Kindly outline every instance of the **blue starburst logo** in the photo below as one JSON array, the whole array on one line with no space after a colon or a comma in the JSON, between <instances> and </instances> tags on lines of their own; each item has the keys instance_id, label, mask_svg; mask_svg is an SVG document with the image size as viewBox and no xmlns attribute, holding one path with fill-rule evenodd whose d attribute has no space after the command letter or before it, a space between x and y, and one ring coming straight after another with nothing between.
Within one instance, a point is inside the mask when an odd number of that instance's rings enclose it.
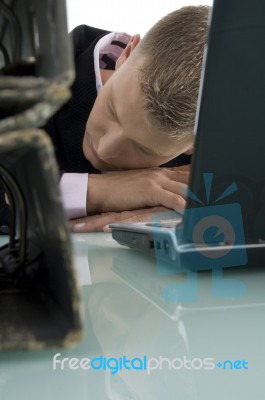
<instances>
[{"instance_id":1,"label":"blue starburst logo","mask_svg":"<svg viewBox=\"0 0 265 400\"><path fill-rule=\"evenodd\" d=\"M197 271L204 270L212 270L212 286L214 295L220 297L241 296L245 294L245 285L241 281L234 279L224 279L222 273L224 268L236 266L242 266L246 264L248 260L245 245L245 239L241 207L239 203L220 204L220 201L238 190L236 183L231 183L216 199L211 198L213 178L213 173L206 173L203 175L206 198L206 204L195 194L189 188L186 195L199 204L201 207L196 207L185 210L184 221L184 226L176 228L176 233L179 249L179 253L175 259L176 273L185 271L187 279L177 284L171 285L165 288L164 295L165 301L195 301L197 297ZM163 262L157 258L157 269L160 274L167 274L167 268ZM187 230L185 224L188 221L188 228ZM183 250L185 246L188 251ZM185 229L185 235L182 234Z\"/></svg>"}]
</instances>

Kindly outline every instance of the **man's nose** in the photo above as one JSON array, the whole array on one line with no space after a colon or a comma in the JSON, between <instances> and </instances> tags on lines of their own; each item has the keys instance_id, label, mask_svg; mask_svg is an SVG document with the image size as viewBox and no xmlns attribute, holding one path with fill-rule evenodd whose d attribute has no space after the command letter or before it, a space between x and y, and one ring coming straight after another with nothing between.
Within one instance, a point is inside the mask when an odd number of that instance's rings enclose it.
<instances>
[{"instance_id":1,"label":"man's nose","mask_svg":"<svg viewBox=\"0 0 265 400\"><path fill-rule=\"evenodd\" d=\"M100 139L97 151L98 152L98 156L106 161L114 159L126 150L126 141L122 136L121 134L113 133L114 134L108 133L107 133Z\"/></svg>"}]
</instances>

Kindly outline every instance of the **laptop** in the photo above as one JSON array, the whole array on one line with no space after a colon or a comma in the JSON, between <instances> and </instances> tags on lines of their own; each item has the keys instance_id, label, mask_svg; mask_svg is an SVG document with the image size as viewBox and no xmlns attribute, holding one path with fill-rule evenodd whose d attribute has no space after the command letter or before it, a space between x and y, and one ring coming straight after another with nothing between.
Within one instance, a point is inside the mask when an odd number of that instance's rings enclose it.
<instances>
[{"instance_id":1,"label":"laptop","mask_svg":"<svg viewBox=\"0 0 265 400\"><path fill-rule=\"evenodd\" d=\"M172 263L180 269L203 270L218 268L259 265L263 266L265 262L265 122L264 114L265 94L265 54L263 50L265 39L265 1L255 0L251 4L246 0L236 0L232 1L215 0L213 5L203 66L201 84L194 132L195 136L195 145L185 211L180 214L175 212L169 221L161 215L155 216L153 222L126 224L111 224L112 237L121 244L139 250L166 262Z\"/></svg>"}]
</instances>

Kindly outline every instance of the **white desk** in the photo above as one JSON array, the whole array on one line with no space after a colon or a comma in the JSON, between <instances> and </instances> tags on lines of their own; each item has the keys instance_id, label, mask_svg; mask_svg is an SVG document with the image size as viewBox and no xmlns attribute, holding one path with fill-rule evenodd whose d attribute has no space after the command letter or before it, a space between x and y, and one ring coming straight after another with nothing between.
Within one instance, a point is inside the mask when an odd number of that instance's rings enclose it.
<instances>
[{"instance_id":1,"label":"white desk","mask_svg":"<svg viewBox=\"0 0 265 400\"><path fill-rule=\"evenodd\" d=\"M123 400L127 399L156 400L177 400L249 399L258 400L264 398L265 386L265 340L265 293L264 288L265 272L261 269L249 272L240 271L228 277L239 280L246 293L240 297L220 297L212 284L210 273L200 273L194 283L196 301L165 301L165 292L170 285L175 285L176 291L182 286L185 294L185 276L176 274L162 275L158 272L155 261L118 245L112 239L110 234L73 234L74 249L79 258L79 269L83 286L83 295L85 318L85 334L81 343L74 348L66 350L58 349L51 349L38 352L0 352L0 400L26 399L31 400L89 400ZM59 369L53 370L53 358L56 353L61 353L60 359L73 357L78 359L100 357L126 357L131 360L136 357L156 358L165 357L171 361L164 361L163 368L150 371L149 376L146 370L129 370L123 369L112 375L110 370ZM214 368L207 370L200 366L206 364L205 358L214 359ZM219 368L216 364L225 360L240 361L233 365L227 361L226 365ZM89 262L90 275L86 273L86 256ZM169 363L176 359L173 364L175 369L169 369ZM187 368L179 367L185 360ZM91 278L92 284L88 284Z\"/></svg>"}]
</instances>

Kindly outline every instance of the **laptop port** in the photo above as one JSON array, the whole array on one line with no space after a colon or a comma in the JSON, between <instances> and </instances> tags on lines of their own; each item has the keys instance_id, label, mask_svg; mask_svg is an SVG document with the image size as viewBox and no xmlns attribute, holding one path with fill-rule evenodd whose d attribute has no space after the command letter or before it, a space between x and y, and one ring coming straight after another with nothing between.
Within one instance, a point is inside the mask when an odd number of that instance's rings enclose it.
<instances>
[{"instance_id":1,"label":"laptop port","mask_svg":"<svg viewBox=\"0 0 265 400\"><path fill-rule=\"evenodd\" d=\"M161 250L161 244L158 240L156 243L156 250Z\"/></svg>"},{"instance_id":2,"label":"laptop port","mask_svg":"<svg viewBox=\"0 0 265 400\"><path fill-rule=\"evenodd\" d=\"M169 242L167 240L163 240L163 245L165 254L168 254L169 250Z\"/></svg>"}]
</instances>

